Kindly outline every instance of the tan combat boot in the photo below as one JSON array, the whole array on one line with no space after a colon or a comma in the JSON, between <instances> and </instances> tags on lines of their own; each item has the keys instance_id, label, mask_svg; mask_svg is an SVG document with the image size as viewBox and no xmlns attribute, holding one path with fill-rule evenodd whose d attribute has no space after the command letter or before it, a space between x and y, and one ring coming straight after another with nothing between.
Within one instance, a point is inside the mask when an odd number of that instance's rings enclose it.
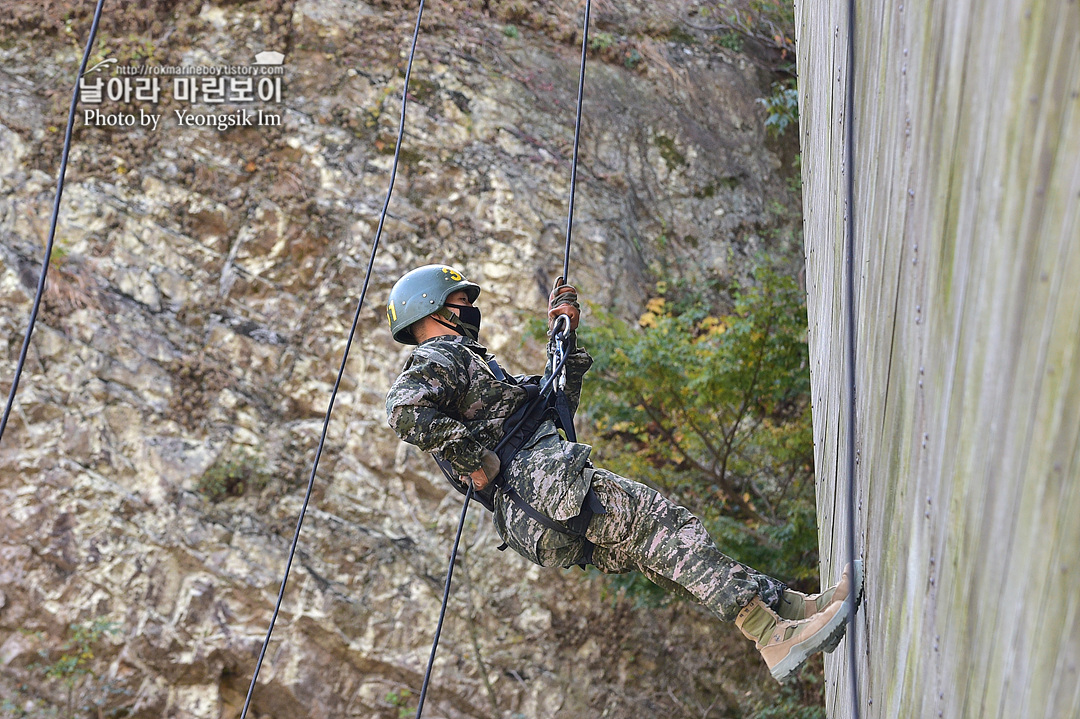
<instances>
[{"instance_id":1,"label":"tan combat boot","mask_svg":"<svg viewBox=\"0 0 1080 719\"><path fill-rule=\"evenodd\" d=\"M755 597L737 616L735 623L746 637L753 640L775 679L781 683L792 676L809 657L834 641L838 642L844 633L849 609L847 603L834 601L823 610L806 619L795 621L783 619L765 605L759 598Z\"/></svg>"},{"instance_id":2,"label":"tan combat boot","mask_svg":"<svg viewBox=\"0 0 1080 719\"><path fill-rule=\"evenodd\" d=\"M805 619L822 610L834 601L846 601L850 593L854 590L856 597L856 607L861 600L863 577L863 560L855 560L854 565L854 572L852 572L850 563L845 567L839 582L832 587L818 594L806 595L791 589L785 589L775 610L780 617L790 620L798 620Z\"/></svg>"}]
</instances>

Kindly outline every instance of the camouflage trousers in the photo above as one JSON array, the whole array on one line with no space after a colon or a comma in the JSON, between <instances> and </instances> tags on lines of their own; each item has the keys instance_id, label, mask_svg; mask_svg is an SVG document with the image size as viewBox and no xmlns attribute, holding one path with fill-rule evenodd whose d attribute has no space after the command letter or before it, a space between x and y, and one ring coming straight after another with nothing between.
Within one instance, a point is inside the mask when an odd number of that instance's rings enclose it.
<instances>
[{"instance_id":1,"label":"camouflage trousers","mask_svg":"<svg viewBox=\"0 0 1080 719\"><path fill-rule=\"evenodd\" d=\"M698 518L685 508L672 502L653 489L603 469L587 468L592 487L607 513L594 515L585 532L585 538L595 545L591 561L600 571L611 574L639 570L659 586L675 593L692 596L724 621L733 621L741 608L758 596L769 606L777 606L785 585L778 580L750 569L727 556L718 549ZM536 545L537 559L542 566L572 566L584 560L584 540L546 528Z\"/></svg>"}]
</instances>

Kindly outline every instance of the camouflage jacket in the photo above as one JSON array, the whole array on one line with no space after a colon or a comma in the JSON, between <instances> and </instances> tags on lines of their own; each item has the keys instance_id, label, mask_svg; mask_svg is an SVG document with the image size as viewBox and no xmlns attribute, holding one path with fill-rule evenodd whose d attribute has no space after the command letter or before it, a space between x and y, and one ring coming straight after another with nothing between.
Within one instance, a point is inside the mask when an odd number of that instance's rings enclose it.
<instances>
[{"instance_id":1,"label":"camouflage jacket","mask_svg":"<svg viewBox=\"0 0 1080 719\"><path fill-rule=\"evenodd\" d=\"M462 476L481 468L485 451L492 451L503 435L503 424L527 399L527 392L517 384L542 381L540 377L521 375L510 381L499 381L486 361L491 357L482 345L461 336L440 336L418 344L402 372L391 387L385 401L389 424L399 437L425 451L437 452ZM533 507L555 520L568 519L579 514L588 486L584 471L592 448L587 445L569 442L559 436L552 422L546 420L523 447L509 467L503 468L505 482ZM583 376L593 362L585 349L577 348L572 333L566 367L566 392L572 411L577 409ZM520 552L522 549L505 535L506 497L500 492L496 501L496 525L505 539ZM551 371L550 355L547 372Z\"/></svg>"}]
</instances>

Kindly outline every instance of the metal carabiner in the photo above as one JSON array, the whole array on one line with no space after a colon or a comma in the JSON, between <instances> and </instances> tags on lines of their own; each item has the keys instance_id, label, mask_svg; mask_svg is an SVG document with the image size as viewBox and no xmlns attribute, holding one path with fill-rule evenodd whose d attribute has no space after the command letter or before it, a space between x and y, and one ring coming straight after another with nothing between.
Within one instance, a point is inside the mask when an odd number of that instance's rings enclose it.
<instances>
[{"instance_id":1,"label":"metal carabiner","mask_svg":"<svg viewBox=\"0 0 1080 719\"><path fill-rule=\"evenodd\" d=\"M570 317L565 314L561 314L556 317L552 335L557 338L565 340L570 330ZM560 331L560 325L562 325L562 329Z\"/></svg>"},{"instance_id":2,"label":"metal carabiner","mask_svg":"<svg viewBox=\"0 0 1080 719\"><path fill-rule=\"evenodd\" d=\"M570 319L568 315L562 314L556 318L552 333L554 344L552 352L552 367L559 367L562 363L565 352L565 345L570 329ZM566 383L565 366L557 376L553 378L553 386L560 391L564 389Z\"/></svg>"}]
</instances>

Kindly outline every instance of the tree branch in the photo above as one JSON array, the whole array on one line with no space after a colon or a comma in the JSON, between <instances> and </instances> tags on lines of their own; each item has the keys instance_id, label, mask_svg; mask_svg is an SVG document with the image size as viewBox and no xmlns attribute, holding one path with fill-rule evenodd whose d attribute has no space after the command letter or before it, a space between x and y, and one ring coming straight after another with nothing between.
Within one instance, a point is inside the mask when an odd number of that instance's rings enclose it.
<instances>
[{"instance_id":1,"label":"tree branch","mask_svg":"<svg viewBox=\"0 0 1080 719\"><path fill-rule=\"evenodd\" d=\"M673 448L690 464L704 474L713 476L727 498L742 510L758 520L768 522L768 520L764 517L747 502L743 498L730 484L723 475L718 475L705 467L682 448L671 430L665 427L661 417L657 416L657 412L649 405L643 396L639 395L639 403L653 422L657 425L661 433Z\"/></svg>"}]
</instances>

